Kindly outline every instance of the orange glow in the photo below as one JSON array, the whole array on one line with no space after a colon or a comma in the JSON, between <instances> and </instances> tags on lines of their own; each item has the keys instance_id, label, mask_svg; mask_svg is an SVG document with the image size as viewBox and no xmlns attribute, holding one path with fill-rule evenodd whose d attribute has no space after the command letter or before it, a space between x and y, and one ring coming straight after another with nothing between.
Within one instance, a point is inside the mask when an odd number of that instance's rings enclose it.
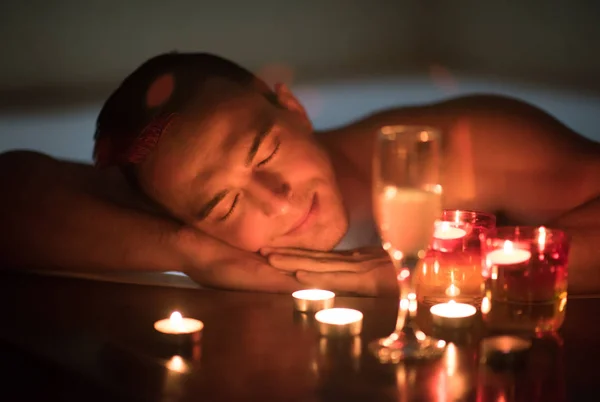
<instances>
[{"instance_id":1,"label":"orange glow","mask_svg":"<svg viewBox=\"0 0 600 402\"><path fill-rule=\"evenodd\" d=\"M546 227L542 226L538 228L538 237L537 241L540 252L543 252L545 248L546 244L547 236ZM543 259L543 256L540 256L541 259Z\"/></svg>"},{"instance_id":2,"label":"orange glow","mask_svg":"<svg viewBox=\"0 0 600 402\"><path fill-rule=\"evenodd\" d=\"M175 355L167 362L166 366L169 370L174 371L180 373L186 373L189 369L189 367L185 361L181 356L177 355Z\"/></svg>"},{"instance_id":3,"label":"orange glow","mask_svg":"<svg viewBox=\"0 0 600 402\"><path fill-rule=\"evenodd\" d=\"M447 296L454 297L460 295L460 289L456 286L453 284L451 284L446 290L445 292Z\"/></svg>"}]
</instances>

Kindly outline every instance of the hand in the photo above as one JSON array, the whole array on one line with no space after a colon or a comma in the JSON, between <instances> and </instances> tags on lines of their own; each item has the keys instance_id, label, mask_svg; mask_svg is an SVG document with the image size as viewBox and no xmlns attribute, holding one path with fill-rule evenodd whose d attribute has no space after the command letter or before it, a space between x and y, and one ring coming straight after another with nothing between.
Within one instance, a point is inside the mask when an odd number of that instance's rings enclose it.
<instances>
[{"instance_id":1,"label":"hand","mask_svg":"<svg viewBox=\"0 0 600 402\"><path fill-rule=\"evenodd\" d=\"M233 290L255 291L279 293L288 293L305 288L292 275L277 269L268 264L266 258L256 253L238 249L192 228L183 228L178 237L178 248L184 253L184 272L201 286Z\"/></svg>"},{"instance_id":2,"label":"hand","mask_svg":"<svg viewBox=\"0 0 600 402\"><path fill-rule=\"evenodd\" d=\"M354 293L365 296L397 296L398 292L395 270L387 253L380 247L367 247L353 250L337 252L327 252L289 248L267 248L261 250L261 254L266 256L270 265L283 271L294 273L298 282L307 286L313 286L333 291Z\"/></svg>"}]
</instances>

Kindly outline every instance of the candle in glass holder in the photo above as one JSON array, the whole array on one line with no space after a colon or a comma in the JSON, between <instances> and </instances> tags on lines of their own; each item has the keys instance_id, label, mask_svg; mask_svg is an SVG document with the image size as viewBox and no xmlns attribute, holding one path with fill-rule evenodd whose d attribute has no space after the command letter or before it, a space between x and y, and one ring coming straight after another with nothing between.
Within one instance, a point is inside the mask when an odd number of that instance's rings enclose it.
<instances>
[{"instance_id":1,"label":"candle in glass holder","mask_svg":"<svg viewBox=\"0 0 600 402\"><path fill-rule=\"evenodd\" d=\"M357 310L346 308L332 308L319 311L314 315L318 323L320 334L326 336L354 336L359 335L362 329L363 314Z\"/></svg>"},{"instance_id":2,"label":"candle in glass holder","mask_svg":"<svg viewBox=\"0 0 600 402\"><path fill-rule=\"evenodd\" d=\"M530 251L518 248L515 248L513 242L509 240L506 240L502 248L491 251L486 256L487 263L491 265L512 265L527 262L531 257L531 253Z\"/></svg>"},{"instance_id":3,"label":"candle in glass holder","mask_svg":"<svg viewBox=\"0 0 600 402\"><path fill-rule=\"evenodd\" d=\"M316 289L305 289L292 293L294 300L294 305L297 311L304 312L312 311L313 312L333 307L335 297L335 293L326 290Z\"/></svg>"},{"instance_id":4,"label":"candle in glass holder","mask_svg":"<svg viewBox=\"0 0 600 402\"><path fill-rule=\"evenodd\" d=\"M449 302L436 304L430 308L433 323L440 326L457 328L464 327L471 325L473 318L477 311L474 306L464 303L458 303L451 299Z\"/></svg>"},{"instance_id":5,"label":"candle in glass holder","mask_svg":"<svg viewBox=\"0 0 600 402\"><path fill-rule=\"evenodd\" d=\"M460 222L453 222L437 220L434 225L434 233L431 247L435 250L449 251L454 249L461 245L468 231L459 226L462 226Z\"/></svg>"},{"instance_id":6,"label":"candle in glass holder","mask_svg":"<svg viewBox=\"0 0 600 402\"><path fill-rule=\"evenodd\" d=\"M434 237L438 239L445 240L449 240L458 239L464 237L468 233L464 229L454 226L452 222L442 221L435 221L435 226Z\"/></svg>"},{"instance_id":7,"label":"candle in glass holder","mask_svg":"<svg viewBox=\"0 0 600 402\"><path fill-rule=\"evenodd\" d=\"M564 305L567 297L567 267L569 247L569 238L563 231L542 227L516 227L498 227L494 234L488 237L482 245L482 252L485 257L482 273L485 279L485 293L489 301L482 311L483 320L487 327L495 331L520 332L531 332L537 335L551 333L559 329L563 322L565 315Z\"/></svg>"}]
</instances>

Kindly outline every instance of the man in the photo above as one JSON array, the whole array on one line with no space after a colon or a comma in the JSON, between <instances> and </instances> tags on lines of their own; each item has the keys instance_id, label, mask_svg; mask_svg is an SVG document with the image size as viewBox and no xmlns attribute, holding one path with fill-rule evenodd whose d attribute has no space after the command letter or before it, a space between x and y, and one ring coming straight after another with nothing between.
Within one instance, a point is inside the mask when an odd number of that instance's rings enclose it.
<instances>
[{"instance_id":1,"label":"man","mask_svg":"<svg viewBox=\"0 0 600 402\"><path fill-rule=\"evenodd\" d=\"M590 292L600 290L600 247L600 145L578 135L538 109L515 100L491 96L470 96L434 104L384 111L332 131L315 133L301 104L285 86L268 87L248 71L231 62L209 54L170 54L154 57L132 73L110 97L98 117L95 156L99 169L25 152L4 154L0 159L3 176L2 218L3 236L1 254L6 266L76 270L181 270L202 285L221 288L278 292L313 286L367 295L391 294L396 290L395 276L388 259L379 246L348 251L329 251L336 246L347 249L377 244L371 217L371 159L376 129L389 124L416 124L438 127L444 134L443 207L491 211L513 223L565 228L572 237L570 292Z\"/></svg>"}]
</instances>

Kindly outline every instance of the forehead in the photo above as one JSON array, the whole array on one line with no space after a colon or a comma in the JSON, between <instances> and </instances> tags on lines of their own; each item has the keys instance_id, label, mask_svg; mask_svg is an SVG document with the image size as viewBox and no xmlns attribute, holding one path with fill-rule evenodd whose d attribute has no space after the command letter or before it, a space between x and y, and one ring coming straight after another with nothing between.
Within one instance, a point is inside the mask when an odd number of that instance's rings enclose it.
<instances>
[{"instance_id":1,"label":"forehead","mask_svg":"<svg viewBox=\"0 0 600 402\"><path fill-rule=\"evenodd\" d=\"M190 197L184 193L191 191L195 184L223 165L228 157L233 157L240 144L246 142L250 144L252 137L269 124L272 110L262 94L255 90L250 90L223 79L213 79L205 84L195 103L191 107L180 130L165 136L159 142L155 150L140 169L144 181L148 181L153 195L162 199L171 198L176 193L177 199L167 201L179 203Z\"/></svg>"}]
</instances>

